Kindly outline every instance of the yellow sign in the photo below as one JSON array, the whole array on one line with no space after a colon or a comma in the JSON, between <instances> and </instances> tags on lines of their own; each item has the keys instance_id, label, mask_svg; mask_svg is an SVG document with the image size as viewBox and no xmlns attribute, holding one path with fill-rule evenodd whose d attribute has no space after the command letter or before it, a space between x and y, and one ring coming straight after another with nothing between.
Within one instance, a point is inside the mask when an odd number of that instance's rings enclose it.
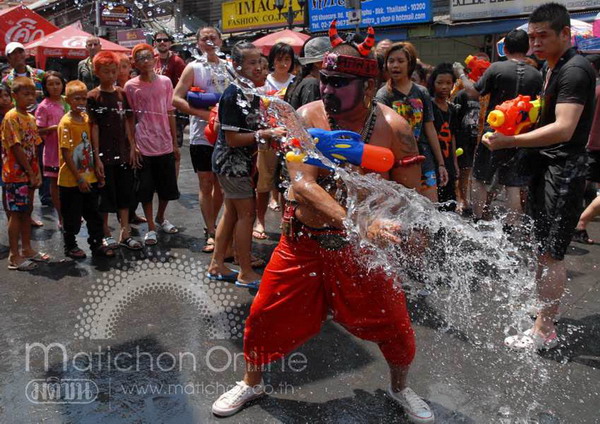
<instances>
[{"instance_id":1,"label":"yellow sign","mask_svg":"<svg viewBox=\"0 0 600 424\"><path fill-rule=\"evenodd\" d=\"M302 25L304 21L304 13L302 12L297 0L288 0L284 1L285 5L280 14L279 10L275 7L274 0L237 0L235 1L222 3L222 22L223 32L233 32L254 30L264 28L285 27L287 24L287 18L289 7L289 1L293 1L292 5L294 13L294 25Z\"/></svg>"}]
</instances>

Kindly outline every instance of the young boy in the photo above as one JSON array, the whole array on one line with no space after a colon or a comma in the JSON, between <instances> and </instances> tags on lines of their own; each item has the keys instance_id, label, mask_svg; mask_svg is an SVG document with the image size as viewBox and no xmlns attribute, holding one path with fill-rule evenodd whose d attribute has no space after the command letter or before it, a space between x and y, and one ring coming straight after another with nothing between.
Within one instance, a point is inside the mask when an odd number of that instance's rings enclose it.
<instances>
[{"instance_id":1,"label":"young boy","mask_svg":"<svg viewBox=\"0 0 600 424\"><path fill-rule=\"evenodd\" d=\"M97 177L95 173L95 158L98 154L93 151L90 138L91 133L88 118L84 112L87 101L87 88L83 82L77 80L67 83L65 92L67 101L71 109L61 120L58 127L60 154L60 168L58 177L59 195L62 207L64 247L65 255L75 259L81 259L87 256L77 245L76 237L80 230L82 217L86 222L89 236L88 241L93 255L112 257L116 254L114 250L102 244L103 239L102 218L98 209L98 185L104 185L104 180L102 176Z\"/></svg>"},{"instance_id":2,"label":"young boy","mask_svg":"<svg viewBox=\"0 0 600 424\"><path fill-rule=\"evenodd\" d=\"M8 229L10 251L8 261L10 270L31 271L37 267L36 262L45 262L49 260L49 255L34 251L30 245L31 225L31 214L34 190L41 186L41 177L37 155L37 147L42 141L38 133L34 117L26 110L36 103L36 88L32 80L26 77L18 77L13 80L12 88L15 107L6 113L1 125L2 143L2 172L9 222ZM19 247L19 239L21 243L21 251Z\"/></svg>"},{"instance_id":3,"label":"young boy","mask_svg":"<svg viewBox=\"0 0 600 424\"><path fill-rule=\"evenodd\" d=\"M128 81L124 88L128 101L135 113L135 142L142 156L142 167L139 173L139 187L137 196L142 205L148 224L148 230L144 240L146 245L157 245L156 226L169 234L177 233L178 229L165 218L164 214L169 201L178 199L176 162L179 162L180 154L176 136L176 125L173 104L173 89L170 78L154 73L154 49L148 44L137 44L132 51L132 57L140 75ZM153 207L152 202L155 191L158 195L159 202L155 221L153 217Z\"/></svg>"},{"instance_id":4,"label":"young boy","mask_svg":"<svg viewBox=\"0 0 600 424\"><path fill-rule=\"evenodd\" d=\"M129 210L134 201L134 168L138 165L138 154L130 127L126 122L126 111L130 109L123 89L114 85L117 79L119 60L117 55L108 51L102 51L94 56L93 63L94 72L101 84L89 92L87 96L87 101L91 130L92 145L94 150L97 175L105 177L105 185L100 190L100 211L103 216L104 245L114 249L120 245L131 250L140 250L142 247L140 243L131 237L129 223ZM121 229L119 243L112 237L108 224L108 213L118 213Z\"/></svg>"}]
</instances>

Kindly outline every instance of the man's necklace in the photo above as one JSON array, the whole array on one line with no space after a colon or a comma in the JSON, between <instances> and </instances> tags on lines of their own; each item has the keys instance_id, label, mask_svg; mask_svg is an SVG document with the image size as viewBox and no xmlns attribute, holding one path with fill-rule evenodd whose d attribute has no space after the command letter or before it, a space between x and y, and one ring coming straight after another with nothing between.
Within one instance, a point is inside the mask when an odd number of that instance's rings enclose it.
<instances>
[{"instance_id":1,"label":"man's necklace","mask_svg":"<svg viewBox=\"0 0 600 424\"><path fill-rule=\"evenodd\" d=\"M365 144L368 144L373 133L375 127L377 116L377 112L376 101L377 100L373 99L370 108L369 113L363 127L359 133ZM331 115L327 114L328 121L330 126L331 130L339 130L341 129L337 123Z\"/></svg>"}]
</instances>

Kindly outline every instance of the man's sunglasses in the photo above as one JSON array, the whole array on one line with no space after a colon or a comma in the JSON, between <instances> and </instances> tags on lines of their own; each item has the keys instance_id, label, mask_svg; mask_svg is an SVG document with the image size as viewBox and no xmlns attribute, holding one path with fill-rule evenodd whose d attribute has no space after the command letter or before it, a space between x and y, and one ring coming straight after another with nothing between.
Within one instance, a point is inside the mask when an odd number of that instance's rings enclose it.
<instances>
[{"instance_id":1,"label":"man's sunglasses","mask_svg":"<svg viewBox=\"0 0 600 424\"><path fill-rule=\"evenodd\" d=\"M359 78L355 77L344 77L336 75L327 75L320 71L320 80L321 84L330 86L336 89L342 88L347 86L353 81Z\"/></svg>"},{"instance_id":2,"label":"man's sunglasses","mask_svg":"<svg viewBox=\"0 0 600 424\"><path fill-rule=\"evenodd\" d=\"M172 41L168 38L158 38L154 40L158 43L163 42L168 42Z\"/></svg>"}]
</instances>

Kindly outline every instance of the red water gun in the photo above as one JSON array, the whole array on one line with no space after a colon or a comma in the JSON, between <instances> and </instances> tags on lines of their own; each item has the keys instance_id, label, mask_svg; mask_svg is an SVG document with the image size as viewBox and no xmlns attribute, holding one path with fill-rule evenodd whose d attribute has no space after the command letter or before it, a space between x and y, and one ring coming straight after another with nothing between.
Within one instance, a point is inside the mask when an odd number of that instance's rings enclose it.
<instances>
[{"instance_id":1,"label":"red water gun","mask_svg":"<svg viewBox=\"0 0 600 424\"><path fill-rule=\"evenodd\" d=\"M470 55L465 59L465 63L470 71L468 74L469 79L475 82L477 82L489 67L492 64L488 61L475 56Z\"/></svg>"},{"instance_id":2,"label":"red water gun","mask_svg":"<svg viewBox=\"0 0 600 424\"><path fill-rule=\"evenodd\" d=\"M204 133L206 138L208 142L214 145L217 139L218 134L215 128L217 118L218 114L218 107L212 108L210 113L208 122L204 129Z\"/></svg>"},{"instance_id":3,"label":"red water gun","mask_svg":"<svg viewBox=\"0 0 600 424\"><path fill-rule=\"evenodd\" d=\"M531 101L530 96L519 95L514 99L505 101L501 104L496 106L494 110L488 114L487 121L494 130L505 135L517 135L527 130L536 123L538 117L540 106L540 100Z\"/></svg>"}]
</instances>

